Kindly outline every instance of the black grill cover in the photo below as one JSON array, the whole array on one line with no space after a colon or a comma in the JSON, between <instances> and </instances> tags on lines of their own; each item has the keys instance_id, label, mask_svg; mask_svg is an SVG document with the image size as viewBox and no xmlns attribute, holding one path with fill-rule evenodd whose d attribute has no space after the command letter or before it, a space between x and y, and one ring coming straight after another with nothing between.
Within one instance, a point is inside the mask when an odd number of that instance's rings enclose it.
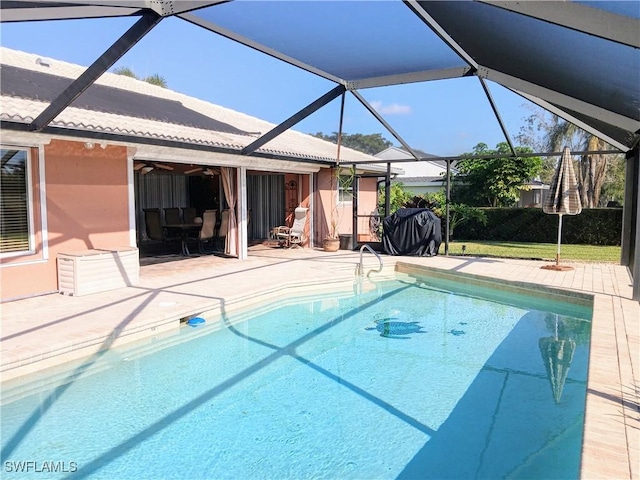
<instances>
[{"instance_id":1,"label":"black grill cover","mask_svg":"<svg viewBox=\"0 0 640 480\"><path fill-rule=\"evenodd\" d=\"M399 210L383 220L383 247L386 253L392 255L433 256L437 255L439 247L442 241L441 221L431 210L422 208L407 208Z\"/></svg>"}]
</instances>

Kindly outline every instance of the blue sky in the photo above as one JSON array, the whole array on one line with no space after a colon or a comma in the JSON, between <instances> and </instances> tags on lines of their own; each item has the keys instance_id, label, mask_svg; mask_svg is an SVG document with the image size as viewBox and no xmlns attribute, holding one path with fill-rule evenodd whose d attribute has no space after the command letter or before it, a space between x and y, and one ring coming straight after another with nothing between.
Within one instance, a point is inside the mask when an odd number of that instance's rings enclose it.
<instances>
[{"instance_id":1,"label":"blue sky","mask_svg":"<svg viewBox=\"0 0 640 480\"><path fill-rule=\"evenodd\" d=\"M334 83L258 52L177 18L166 18L133 47L114 67L127 66L142 77L156 73L164 77L171 89L276 123L280 123L334 87ZM505 139L479 82L475 77L360 90L361 94L412 147L437 155L455 155L471 151L477 143L484 142L492 148ZM88 66L135 22L133 18L113 18L1 24L0 38L2 46ZM489 81L489 88L513 141L533 107L525 99ZM399 145L393 137L352 95L347 94L343 131L347 133L379 134ZM340 102L338 98L293 128L306 133L324 132L328 134L338 130Z\"/></svg>"}]
</instances>

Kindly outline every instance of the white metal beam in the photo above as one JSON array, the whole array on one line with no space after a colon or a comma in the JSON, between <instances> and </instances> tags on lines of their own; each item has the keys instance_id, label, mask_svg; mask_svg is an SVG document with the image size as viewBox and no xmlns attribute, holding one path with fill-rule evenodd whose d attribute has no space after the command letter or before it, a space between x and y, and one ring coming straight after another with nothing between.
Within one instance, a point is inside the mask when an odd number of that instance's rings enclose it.
<instances>
[{"instance_id":1,"label":"white metal beam","mask_svg":"<svg viewBox=\"0 0 640 480\"><path fill-rule=\"evenodd\" d=\"M174 0L165 3L170 3L171 13L167 12L167 14L176 15L181 13L211 6L222 3L227 3L228 0Z\"/></svg>"},{"instance_id":2,"label":"white metal beam","mask_svg":"<svg viewBox=\"0 0 640 480\"><path fill-rule=\"evenodd\" d=\"M13 8L1 5L1 22L8 22L94 18L140 15L144 10L152 10L161 16L170 16L226 2L226 0L64 0L64 6L60 6L60 1L42 0L16 0L11 2L11 6L22 3L26 6Z\"/></svg>"},{"instance_id":3,"label":"white metal beam","mask_svg":"<svg viewBox=\"0 0 640 480\"><path fill-rule=\"evenodd\" d=\"M463 67L458 67L434 70L429 70L416 72L359 79L346 82L346 86L348 90L353 90L370 88L384 86L404 84L463 77L469 74L471 68L467 66Z\"/></svg>"},{"instance_id":4,"label":"white metal beam","mask_svg":"<svg viewBox=\"0 0 640 480\"><path fill-rule=\"evenodd\" d=\"M112 6L108 7L102 6L69 6L65 7L51 7L29 8L1 8L0 23L13 22L74 19L95 18L130 16L140 14L140 8L132 8Z\"/></svg>"},{"instance_id":5,"label":"white metal beam","mask_svg":"<svg viewBox=\"0 0 640 480\"><path fill-rule=\"evenodd\" d=\"M150 8L151 3L155 1L164 1L162 0L65 0L62 2L58 0L12 0L11 4L24 4L23 9L40 8L49 4L55 7L64 9L64 6L58 6L62 4L67 5L85 6L86 7L101 6L128 7L140 9L146 8Z\"/></svg>"}]
</instances>

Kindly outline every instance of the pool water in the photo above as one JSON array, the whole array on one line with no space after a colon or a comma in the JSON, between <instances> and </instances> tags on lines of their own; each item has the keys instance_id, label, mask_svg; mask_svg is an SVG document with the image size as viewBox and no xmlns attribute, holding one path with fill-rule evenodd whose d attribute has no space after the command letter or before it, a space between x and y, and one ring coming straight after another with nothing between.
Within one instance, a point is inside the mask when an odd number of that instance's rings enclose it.
<instances>
[{"instance_id":1,"label":"pool water","mask_svg":"<svg viewBox=\"0 0 640 480\"><path fill-rule=\"evenodd\" d=\"M211 321L195 328L185 327L165 348L144 355L125 350L110 352L111 362L97 372L75 375L48 390L40 390L1 406L3 478L232 479L552 478L578 478L584 414L591 313L587 308L509 295L507 301L487 300L472 288L459 295L406 276L356 295L324 295L262 308L256 317L243 313L225 317L221 329Z\"/></svg>"}]
</instances>

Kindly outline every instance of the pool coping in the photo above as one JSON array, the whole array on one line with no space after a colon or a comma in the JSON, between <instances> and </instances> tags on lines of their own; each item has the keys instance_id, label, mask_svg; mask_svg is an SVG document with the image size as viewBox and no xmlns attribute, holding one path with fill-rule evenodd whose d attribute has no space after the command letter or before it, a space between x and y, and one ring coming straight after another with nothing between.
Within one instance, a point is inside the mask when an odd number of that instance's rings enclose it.
<instances>
[{"instance_id":1,"label":"pool coping","mask_svg":"<svg viewBox=\"0 0 640 480\"><path fill-rule=\"evenodd\" d=\"M593 307L594 295L581 292L574 291L545 286L528 282L507 280L498 279L470 273L460 272L451 273L450 271L422 265L417 265L410 263L396 262L396 271L407 274L417 274L423 276L440 278L462 283L489 288L495 288L507 292L523 295L530 297L551 298L559 301L566 302L589 307Z\"/></svg>"}]
</instances>

